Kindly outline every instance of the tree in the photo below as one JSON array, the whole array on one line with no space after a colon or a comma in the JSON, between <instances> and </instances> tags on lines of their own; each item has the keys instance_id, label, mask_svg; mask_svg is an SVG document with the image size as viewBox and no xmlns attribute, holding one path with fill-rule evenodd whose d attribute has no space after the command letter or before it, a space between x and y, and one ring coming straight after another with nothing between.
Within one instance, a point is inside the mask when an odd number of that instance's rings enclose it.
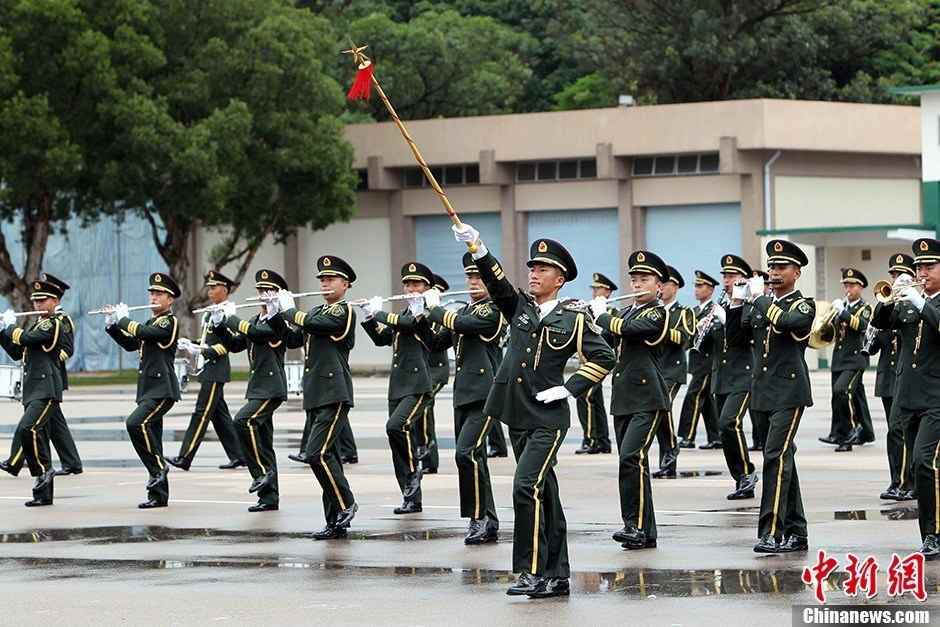
<instances>
[{"instance_id":1,"label":"tree","mask_svg":"<svg viewBox=\"0 0 940 627\"><path fill-rule=\"evenodd\" d=\"M174 278L186 277L197 260L190 259L190 238L197 227L217 228L225 234L222 243L211 254L214 267L235 263L238 269L233 279L240 282L262 242L269 236L279 243L304 224L316 229L351 216L358 177L352 168L352 150L342 137L343 89L326 71L338 58L340 49L326 21L285 1L259 0L169 0L151 5L146 34L156 52L121 84L127 97L107 103L105 113L114 123L114 139L101 154L101 193L125 209L141 212L151 223L154 242ZM186 294L187 309L204 301L201 294Z\"/></svg>"}]
</instances>

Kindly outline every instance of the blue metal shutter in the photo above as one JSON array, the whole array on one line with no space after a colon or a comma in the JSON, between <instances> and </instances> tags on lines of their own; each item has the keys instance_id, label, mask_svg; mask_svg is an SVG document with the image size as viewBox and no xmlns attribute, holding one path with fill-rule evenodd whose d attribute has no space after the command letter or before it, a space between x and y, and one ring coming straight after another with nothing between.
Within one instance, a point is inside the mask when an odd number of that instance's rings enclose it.
<instances>
[{"instance_id":1,"label":"blue metal shutter","mask_svg":"<svg viewBox=\"0 0 940 627\"><path fill-rule=\"evenodd\" d=\"M446 215L418 216L414 218L417 261L428 265L432 271L445 278L453 290L465 289L465 278L461 258L467 248L455 241L451 228L452 222ZM501 250L501 223L499 213L475 213L462 216L470 224L478 230L488 249L498 258Z\"/></svg>"}]
</instances>

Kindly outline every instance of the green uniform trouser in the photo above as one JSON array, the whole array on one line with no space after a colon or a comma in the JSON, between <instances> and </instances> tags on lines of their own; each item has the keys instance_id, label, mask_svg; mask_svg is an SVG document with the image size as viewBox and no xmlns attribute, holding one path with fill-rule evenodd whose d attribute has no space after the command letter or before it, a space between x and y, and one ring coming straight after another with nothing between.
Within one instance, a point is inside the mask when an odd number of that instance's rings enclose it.
<instances>
[{"instance_id":1,"label":"green uniform trouser","mask_svg":"<svg viewBox=\"0 0 940 627\"><path fill-rule=\"evenodd\" d=\"M354 434L351 428L351 424L347 419L343 424L337 439L336 444L340 458L358 457L358 452Z\"/></svg>"},{"instance_id":2,"label":"green uniform trouser","mask_svg":"<svg viewBox=\"0 0 940 627\"><path fill-rule=\"evenodd\" d=\"M916 433L916 429L911 433L906 432L911 420L912 411L901 408L892 402L893 397L883 397L882 401L886 412L888 428L886 440L886 445L890 477L891 481L890 486L904 491L913 490L913 483L911 457L912 447Z\"/></svg>"},{"instance_id":3,"label":"green uniform trouser","mask_svg":"<svg viewBox=\"0 0 940 627\"><path fill-rule=\"evenodd\" d=\"M556 454L568 429L539 428L528 430L510 429L510 437L517 463L513 484L513 504L515 517L513 535L513 571L548 577L568 578L570 574L567 544L567 526L560 498L557 479L553 468L557 461Z\"/></svg>"},{"instance_id":4,"label":"green uniform trouser","mask_svg":"<svg viewBox=\"0 0 940 627\"><path fill-rule=\"evenodd\" d=\"M917 495L919 524L922 539L927 535L940 535L940 516L936 510L940 505L940 455L940 408L931 408L924 410L908 411L910 417L907 424L907 433L909 438L916 433L914 437L908 441L913 442L912 451L912 472Z\"/></svg>"},{"instance_id":5,"label":"green uniform trouser","mask_svg":"<svg viewBox=\"0 0 940 627\"><path fill-rule=\"evenodd\" d=\"M461 517L477 520L485 518L498 522L486 452L486 438L491 428L499 422L490 416L483 417L484 400L454 409L455 419L456 449L455 460L457 465Z\"/></svg>"},{"instance_id":6,"label":"green uniform trouser","mask_svg":"<svg viewBox=\"0 0 940 627\"><path fill-rule=\"evenodd\" d=\"M208 424L211 422L218 438L230 462L243 460L244 458L232 418L225 400L223 384L218 382L203 382L200 387L195 407L181 445L179 457L188 463L192 462L207 431Z\"/></svg>"},{"instance_id":7,"label":"green uniform trouser","mask_svg":"<svg viewBox=\"0 0 940 627\"><path fill-rule=\"evenodd\" d=\"M420 418L416 420L414 428L418 446L425 446L429 451L421 462L422 468L437 470L439 465L439 455L436 438L434 409L436 396L445 385L447 381L441 382L434 382L432 390L423 406Z\"/></svg>"},{"instance_id":8,"label":"green uniform trouser","mask_svg":"<svg viewBox=\"0 0 940 627\"><path fill-rule=\"evenodd\" d=\"M311 468L321 487L324 512L327 525L334 524L340 512L352 505L355 500L346 478L337 452L336 441L343 425L348 422L349 405L341 403L306 410L306 420L305 431L310 432L306 442L305 455L312 458Z\"/></svg>"},{"instance_id":9,"label":"green uniform trouser","mask_svg":"<svg viewBox=\"0 0 940 627\"><path fill-rule=\"evenodd\" d=\"M768 534L779 540L786 536L793 535L807 537L807 531L797 470L795 460L796 446L794 441L805 407L779 409L769 413L769 428L763 455L763 476L764 486L762 491L758 534L758 538Z\"/></svg>"},{"instance_id":10,"label":"green uniform trouser","mask_svg":"<svg viewBox=\"0 0 940 627\"><path fill-rule=\"evenodd\" d=\"M614 417L614 425L618 444L619 460L619 488L621 515L625 526L634 526L638 529L644 531L648 539L656 539L657 533L651 487L648 455L651 444L660 422L668 412L664 410L658 410Z\"/></svg>"},{"instance_id":11,"label":"green uniform trouser","mask_svg":"<svg viewBox=\"0 0 940 627\"><path fill-rule=\"evenodd\" d=\"M487 437L489 446L492 447L494 454L504 456L508 454L507 442L503 431L503 427L500 421L496 420L492 426Z\"/></svg>"},{"instance_id":12,"label":"green uniform trouser","mask_svg":"<svg viewBox=\"0 0 940 627\"><path fill-rule=\"evenodd\" d=\"M762 412L751 410L749 412L752 424L752 437L754 445L762 449L766 440L769 426L768 416L767 412Z\"/></svg>"},{"instance_id":13,"label":"green uniform trouser","mask_svg":"<svg viewBox=\"0 0 940 627\"><path fill-rule=\"evenodd\" d=\"M724 457L731 476L736 480L754 471L754 466L749 457L747 441L742 428L743 416L748 410L750 398L750 392L736 392L725 395L717 395L716 400L719 410L719 424Z\"/></svg>"},{"instance_id":14,"label":"green uniform trouser","mask_svg":"<svg viewBox=\"0 0 940 627\"><path fill-rule=\"evenodd\" d=\"M34 478L41 476L51 468L51 462L49 440L49 425L51 417L60 404L52 399L43 399L29 402L24 408L24 413L16 429L23 434L23 454L31 474ZM52 500L53 496L53 485L50 481L43 490L33 490L33 497L37 499Z\"/></svg>"},{"instance_id":15,"label":"green uniform trouser","mask_svg":"<svg viewBox=\"0 0 940 627\"><path fill-rule=\"evenodd\" d=\"M285 401L281 397L272 399L248 399L247 403L240 409L235 418L235 427L241 441L242 448L245 452L249 471L253 479L257 479L267 474L273 475L269 486L257 492L260 504L279 505L279 491L276 458L273 443L273 412Z\"/></svg>"},{"instance_id":16,"label":"green uniform trouser","mask_svg":"<svg viewBox=\"0 0 940 627\"><path fill-rule=\"evenodd\" d=\"M660 420L656 433L656 437L659 450L659 468L664 469L664 461L666 467L675 470L677 458L679 453L676 430L673 422L672 413L672 404L678 393L682 383L676 382L667 382L670 402L670 409L664 413ZM665 459L669 454L669 460Z\"/></svg>"},{"instance_id":17,"label":"green uniform trouser","mask_svg":"<svg viewBox=\"0 0 940 627\"><path fill-rule=\"evenodd\" d=\"M693 443L695 440L700 417L704 420L707 441L719 441L720 437L716 407L710 391L711 375L710 371L703 375L694 375L689 383L683 402L678 428L678 435Z\"/></svg>"},{"instance_id":18,"label":"green uniform trouser","mask_svg":"<svg viewBox=\"0 0 940 627\"><path fill-rule=\"evenodd\" d=\"M598 447L608 452L611 448L607 413L601 384L597 384L589 389L583 396L577 398L576 407L583 434L582 443L584 447Z\"/></svg>"},{"instance_id":19,"label":"green uniform trouser","mask_svg":"<svg viewBox=\"0 0 940 627\"><path fill-rule=\"evenodd\" d=\"M48 428L51 441L64 468L82 470L82 462L78 452L72 435L61 409L60 403L56 402L48 418ZM11 446L11 452L8 462L15 474L19 473L25 462L24 450L22 444L22 434L19 427L15 430Z\"/></svg>"},{"instance_id":20,"label":"green uniform trouser","mask_svg":"<svg viewBox=\"0 0 940 627\"><path fill-rule=\"evenodd\" d=\"M414 424L421 416L429 395L424 394L406 396L398 400L389 401L389 418L386 424L386 432L389 442L394 470L401 491L404 492L409 476L417 470L417 463L415 459L416 443L413 434ZM423 501L420 489L410 500L418 504Z\"/></svg>"},{"instance_id":21,"label":"green uniform trouser","mask_svg":"<svg viewBox=\"0 0 940 627\"><path fill-rule=\"evenodd\" d=\"M160 474L166 467L163 455L163 417L172 407L176 401L172 399L148 399L142 400L126 420L126 427L131 441L138 456L152 478ZM169 490L168 481L164 480L156 483L147 482L148 498L165 504L169 497Z\"/></svg>"},{"instance_id":22,"label":"green uniform trouser","mask_svg":"<svg viewBox=\"0 0 940 627\"><path fill-rule=\"evenodd\" d=\"M831 402L832 414L830 436L837 441L841 442L848 437L850 431L858 425L862 427L861 437L863 441L874 440L874 434L873 428L862 379L864 369L848 370L831 373L832 381L832 398Z\"/></svg>"}]
</instances>

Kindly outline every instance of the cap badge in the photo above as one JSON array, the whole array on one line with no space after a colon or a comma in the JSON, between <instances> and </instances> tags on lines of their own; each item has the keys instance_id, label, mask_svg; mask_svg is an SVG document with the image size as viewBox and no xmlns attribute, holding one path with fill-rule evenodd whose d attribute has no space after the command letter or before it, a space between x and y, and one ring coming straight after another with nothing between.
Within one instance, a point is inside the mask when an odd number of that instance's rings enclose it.
<instances>
[{"instance_id":1,"label":"cap badge","mask_svg":"<svg viewBox=\"0 0 940 627\"><path fill-rule=\"evenodd\" d=\"M262 271L261 274L261 278L265 280L269 279L269 275L267 271Z\"/></svg>"},{"instance_id":2,"label":"cap badge","mask_svg":"<svg viewBox=\"0 0 940 627\"><path fill-rule=\"evenodd\" d=\"M411 272L415 272L417 268L416 269L416 265L412 263L408 267L408 271Z\"/></svg>"},{"instance_id":3,"label":"cap badge","mask_svg":"<svg viewBox=\"0 0 940 627\"><path fill-rule=\"evenodd\" d=\"M847 278L848 277L852 277L854 276L854 272L852 269L848 269L846 273Z\"/></svg>"},{"instance_id":4,"label":"cap badge","mask_svg":"<svg viewBox=\"0 0 940 627\"><path fill-rule=\"evenodd\" d=\"M903 263L903 256L899 254L896 258L896 263Z\"/></svg>"},{"instance_id":5,"label":"cap badge","mask_svg":"<svg viewBox=\"0 0 940 627\"><path fill-rule=\"evenodd\" d=\"M636 258L637 262L642 263L646 261L646 258L644 253L642 252L638 252L636 256Z\"/></svg>"},{"instance_id":6,"label":"cap badge","mask_svg":"<svg viewBox=\"0 0 940 627\"><path fill-rule=\"evenodd\" d=\"M537 247L537 251L540 253L544 253L548 251L548 246L546 242L544 241L540 241Z\"/></svg>"},{"instance_id":7,"label":"cap badge","mask_svg":"<svg viewBox=\"0 0 940 627\"><path fill-rule=\"evenodd\" d=\"M157 274L154 277L154 282L156 283L160 283L162 282L162 278L161 275Z\"/></svg>"},{"instance_id":8,"label":"cap badge","mask_svg":"<svg viewBox=\"0 0 940 627\"><path fill-rule=\"evenodd\" d=\"M322 264L325 267L330 267L332 264L331 259L328 257L324 257Z\"/></svg>"},{"instance_id":9,"label":"cap badge","mask_svg":"<svg viewBox=\"0 0 940 627\"><path fill-rule=\"evenodd\" d=\"M34 289L38 290L39 289L41 288L41 284L39 282L35 282L33 285Z\"/></svg>"},{"instance_id":10,"label":"cap badge","mask_svg":"<svg viewBox=\"0 0 940 627\"><path fill-rule=\"evenodd\" d=\"M926 252L929 250L929 246L927 241L923 239L920 243L919 247L921 251Z\"/></svg>"},{"instance_id":11,"label":"cap badge","mask_svg":"<svg viewBox=\"0 0 940 627\"><path fill-rule=\"evenodd\" d=\"M725 264L728 265L732 264L733 263L733 259L730 255L725 257Z\"/></svg>"},{"instance_id":12,"label":"cap badge","mask_svg":"<svg viewBox=\"0 0 940 627\"><path fill-rule=\"evenodd\" d=\"M783 251L783 246L782 242L778 241L774 243L774 251L779 253Z\"/></svg>"}]
</instances>

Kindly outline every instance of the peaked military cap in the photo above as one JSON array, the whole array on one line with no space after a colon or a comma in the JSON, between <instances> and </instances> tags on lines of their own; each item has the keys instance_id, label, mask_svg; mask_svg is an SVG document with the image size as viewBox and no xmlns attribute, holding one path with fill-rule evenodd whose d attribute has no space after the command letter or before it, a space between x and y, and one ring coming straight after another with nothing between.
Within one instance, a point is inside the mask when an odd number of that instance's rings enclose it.
<instances>
[{"instance_id":1,"label":"peaked military cap","mask_svg":"<svg viewBox=\"0 0 940 627\"><path fill-rule=\"evenodd\" d=\"M766 250L768 257L767 265L782 265L793 264L802 267L807 265L809 261L805 253L795 244L787 240L774 239L768 242L766 246Z\"/></svg>"},{"instance_id":2,"label":"peaked military cap","mask_svg":"<svg viewBox=\"0 0 940 627\"><path fill-rule=\"evenodd\" d=\"M330 276L338 276L345 279L351 283L355 281L357 276L351 265L344 260L334 255L323 255L317 261L317 267L318 271L316 277L318 278Z\"/></svg>"},{"instance_id":3,"label":"peaked military cap","mask_svg":"<svg viewBox=\"0 0 940 627\"><path fill-rule=\"evenodd\" d=\"M733 254L726 254L722 257L721 264L721 274L736 273L748 277L752 276L753 271L750 265L740 256Z\"/></svg>"},{"instance_id":4,"label":"peaked military cap","mask_svg":"<svg viewBox=\"0 0 940 627\"><path fill-rule=\"evenodd\" d=\"M401 278L402 282L411 280L418 281L424 281L429 287L434 285L434 276L432 271L426 265L416 262L410 262L403 265L401 271Z\"/></svg>"},{"instance_id":5,"label":"peaked military cap","mask_svg":"<svg viewBox=\"0 0 940 627\"><path fill-rule=\"evenodd\" d=\"M694 271L695 277L695 285L708 285L714 288L718 286L719 282L706 273L699 270Z\"/></svg>"},{"instance_id":6,"label":"peaked military cap","mask_svg":"<svg viewBox=\"0 0 940 627\"><path fill-rule=\"evenodd\" d=\"M912 256L901 253L896 254L891 256L888 261L889 271L904 273L914 276L916 273L914 269L914 259Z\"/></svg>"},{"instance_id":7,"label":"peaked military cap","mask_svg":"<svg viewBox=\"0 0 940 627\"><path fill-rule=\"evenodd\" d=\"M594 272L592 276L592 282L589 287L596 288L605 288L615 292L619 288L613 281L601 273Z\"/></svg>"},{"instance_id":8,"label":"peaked military cap","mask_svg":"<svg viewBox=\"0 0 940 627\"><path fill-rule=\"evenodd\" d=\"M669 273L668 268L664 261L657 255L649 251L636 251L630 255L628 262L628 272L631 274L649 274L657 276L663 282L669 280Z\"/></svg>"},{"instance_id":9,"label":"peaked military cap","mask_svg":"<svg viewBox=\"0 0 940 627\"><path fill-rule=\"evenodd\" d=\"M668 280L676 284L680 289L684 287L685 283L684 279L677 269L673 266L667 265L668 276Z\"/></svg>"},{"instance_id":10,"label":"peaked military cap","mask_svg":"<svg viewBox=\"0 0 940 627\"><path fill-rule=\"evenodd\" d=\"M69 284L48 273L42 273L38 280L34 281L31 286L32 290L30 297L31 300L41 300L47 298L54 298L61 299L65 291L70 288Z\"/></svg>"},{"instance_id":11,"label":"peaked military cap","mask_svg":"<svg viewBox=\"0 0 940 627\"><path fill-rule=\"evenodd\" d=\"M170 275L165 273L158 272L150 274L149 283L148 291L161 291L171 294L175 299L181 295L181 291L178 285Z\"/></svg>"},{"instance_id":12,"label":"peaked military cap","mask_svg":"<svg viewBox=\"0 0 940 627\"><path fill-rule=\"evenodd\" d=\"M940 241L930 238L921 238L914 241L912 248L914 255L914 264L931 264L940 262Z\"/></svg>"},{"instance_id":13,"label":"peaked military cap","mask_svg":"<svg viewBox=\"0 0 940 627\"><path fill-rule=\"evenodd\" d=\"M842 273L841 283L855 283L859 284L863 287L868 287L868 281L864 274L855 268L841 268L841 275Z\"/></svg>"},{"instance_id":14,"label":"peaked military cap","mask_svg":"<svg viewBox=\"0 0 940 627\"><path fill-rule=\"evenodd\" d=\"M449 288L449 284L444 278L437 274L433 274L433 282L432 287L436 288L439 292L446 292Z\"/></svg>"},{"instance_id":15,"label":"peaked military cap","mask_svg":"<svg viewBox=\"0 0 940 627\"><path fill-rule=\"evenodd\" d=\"M549 239L540 239L533 242L530 248L530 258L526 266L531 267L537 263L545 264L557 267L563 271L566 281L573 281L577 276L577 268L573 258L564 246L556 241Z\"/></svg>"},{"instance_id":16,"label":"peaked military cap","mask_svg":"<svg viewBox=\"0 0 940 627\"><path fill-rule=\"evenodd\" d=\"M288 285L285 279L276 272L268 269L261 269L256 272L255 277L255 287L260 290L269 290L288 289Z\"/></svg>"},{"instance_id":17,"label":"peaked military cap","mask_svg":"<svg viewBox=\"0 0 940 627\"><path fill-rule=\"evenodd\" d=\"M753 272L753 276L762 278L765 282L769 281L770 277L768 273L762 270L754 269Z\"/></svg>"},{"instance_id":18,"label":"peaked military cap","mask_svg":"<svg viewBox=\"0 0 940 627\"><path fill-rule=\"evenodd\" d=\"M479 274L479 270L473 258L471 253L469 251L463 254L462 261L463 267L465 274Z\"/></svg>"},{"instance_id":19,"label":"peaked military cap","mask_svg":"<svg viewBox=\"0 0 940 627\"><path fill-rule=\"evenodd\" d=\"M220 285L225 287L231 291L236 286L235 282L216 270L209 270L204 278L206 286L213 286Z\"/></svg>"}]
</instances>

